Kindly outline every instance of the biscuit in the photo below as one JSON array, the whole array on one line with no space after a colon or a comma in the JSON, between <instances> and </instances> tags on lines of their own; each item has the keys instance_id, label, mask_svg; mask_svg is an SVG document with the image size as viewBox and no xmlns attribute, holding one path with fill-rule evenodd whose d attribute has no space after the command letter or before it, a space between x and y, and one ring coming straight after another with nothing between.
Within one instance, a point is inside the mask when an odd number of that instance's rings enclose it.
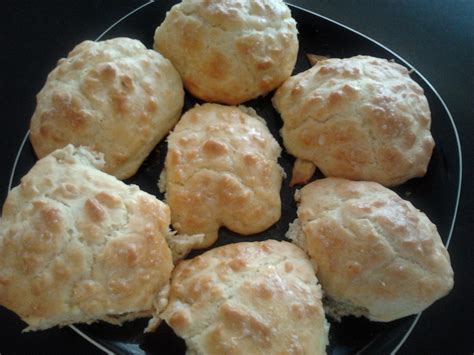
<instances>
[{"instance_id":1,"label":"biscuit","mask_svg":"<svg viewBox=\"0 0 474 355\"><path fill-rule=\"evenodd\" d=\"M349 314L366 317L375 321L390 321L421 312L438 299L446 295L453 286L453 271L451 267L449 254L443 244L435 225L420 211L388 189L377 183L371 182L356 182L338 178L328 178L309 183L296 194L299 203L297 220L286 235L308 253L316 266L318 279L328 300L326 311L336 319Z\"/></svg>"},{"instance_id":2,"label":"biscuit","mask_svg":"<svg viewBox=\"0 0 474 355\"><path fill-rule=\"evenodd\" d=\"M193 259L184 261L178 264L172 276L169 305L160 316L186 341L188 354L326 354L325 349L328 343L328 328L321 302L321 292L311 264L303 251L289 243L268 240L263 242L240 243L232 244L210 250Z\"/></svg>"},{"instance_id":3,"label":"biscuit","mask_svg":"<svg viewBox=\"0 0 474 355\"><path fill-rule=\"evenodd\" d=\"M217 239L219 226L224 226L235 232L246 235L261 232L279 220L281 213L280 189L282 181L283 171L277 162L281 149L269 131L264 121L251 109L243 107L231 107L214 104L198 105L185 113L168 138L168 151L165 163L165 171L161 179L160 186L166 188L166 203L170 206L172 226L180 233L192 235L203 233L206 237L195 247L207 247Z\"/></svg>"},{"instance_id":4,"label":"biscuit","mask_svg":"<svg viewBox=\"0 0 474 355\"><path fill-rule=\"evenodd\" d=\"M184 93L180 76L171 63L154 50L149 50L139 41L126 38L116 38L100 42L85 41L75 47L66 58L61 59L54 70L49 74L46 83L37 96L37 106L30 123L30 140L39 159L55 150L69 144L89 147L104 154L105 162L104 171L122 180L133 175L153 148L171 129L179 118L184 100Z\"/></svg>"},{"instance_id":5,"label":"biscuit","mask_svg":"<svg viewBox=\"0 0 474 355\"><path fill-rule=\"evenodd\" d=\"M366 56L357 56L352 58L319 60L311 69L291 77L277 90L273 99L273 105L280 113L284 122L281 132L286 149L297 158L314 163L325 176L341 177L353 180L375 181L387 186L399 185L411 178L424 176L434 147L434 142L430 132L431 116L427 100L421 87L409 77L409 71L401 65L382 59Z\"/></svg>"},{"instance_id":6,"label":"biscuit","mask_svg":"<svg viewBox=\"0 0 474 355\"><path fill-rule=\"evenodd\" d=\"M181 74L185 88L195 96L206 101L236 105L265 94L277 87L290 76L296 63L298 44L296 24L288 7L280 0L233 0L227 1L205 0L185 0L171 8L164 21L155 31L154 48L170 60Z\"/></svg>"},{"instance_id":7,"label":"biscuit","mask_svg":"<svg viewBox=\"0 0 474 355\"><path fill-rule=\"evenodd\" d=\"M17 313L28 325L27 330L35 330L81 322L90 323L99 320L118 324L123 321L149 315L154 307L163 308L166 304L170 277L173 266L171 254L165 240L169 228L170 210L165 204L133 185L128 186L114 177L97 170L105 164L101 154L68 145L38 161L22 179L21 184L10 191L3 207L3 214L0 220L0 304Z\"/></svg>"}]
</instances>

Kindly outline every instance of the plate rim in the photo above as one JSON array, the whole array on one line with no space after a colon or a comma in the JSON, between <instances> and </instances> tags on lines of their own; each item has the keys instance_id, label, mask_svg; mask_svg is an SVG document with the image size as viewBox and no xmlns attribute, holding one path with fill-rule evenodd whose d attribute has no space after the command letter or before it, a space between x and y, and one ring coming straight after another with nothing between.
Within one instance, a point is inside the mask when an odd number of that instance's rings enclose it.
<instances>
[{"instance_id":1,"label":"plate rim","mask_svg":"<svg viewBox=\"0 0 474 355\"><path fill-rule=\"evenodd\" d=\"M386 46L374 39L338 21L328 17L286 1L285 2L290 8L294 8L325 20L342 28L358 35L378 46L392 55L412 72L416 73L419 77L431 90L442 105L449 118L455 138L457 148L459 168L459 175L457 181L457 185L456 200L455 204L448 236L445 243L446 249L448 249L452 238L454 229L456 222L460 200L462 185L463 169L462 148L456 124L449 109L441 96L428 79L423 75L411 64L401 56ZM117 20L103 31L94 41L98 41L116 26L126 19L147 6L156 2L155 0L149 0L135 8ZM20 156L23 150L30 132L28 129L19 147L11 169L7 193L11 190L16 169ZM111 350L89 336L73 325L67 326L85 340L107 354L114 354ZM423 312L419 312L416 316L409 328L403 337L390 353L392 355L396 354L409 337L417 324Z\"/></svg>"},{"instance_id":2,"label":"plate rim","mask_svg":"<svg viewBox=\"0 0 474 355\"><path fill-rule=\"evenodd\" d=\"M463 170L462 149L456 124L450 111L440 94L438 92L428 79L423 75L410 63L398 54L386 46L374 39L344 24L325 16L286 1L285 1L289 6L318 17L341 27L366 39L387 51L408 68L412 72L416 73L423 82L430 88L442 105L449 118L454 134L457 146L459 167L459 174L457 184L456 202L455 204L448 236L445 243L446 248L448 251L452 237L457 216L461 193ZM419 312L416 316L406 333L400 341L390 353L390 355L395 355L409 337L417 324L423 312Z\"/></svg>"}]
</instances>

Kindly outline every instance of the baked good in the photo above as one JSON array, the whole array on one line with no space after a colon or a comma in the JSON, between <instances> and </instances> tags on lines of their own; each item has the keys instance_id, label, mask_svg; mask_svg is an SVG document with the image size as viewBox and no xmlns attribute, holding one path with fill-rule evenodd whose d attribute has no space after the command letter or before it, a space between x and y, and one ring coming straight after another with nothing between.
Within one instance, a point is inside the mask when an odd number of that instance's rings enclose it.
<instances>
[{"instance_id":1,"label":"baked good","mask_svg":"<svg viewBox=\"0 0 474 355\"><path fill-rule=\"evenodd\" d=\"M96 169L102 167L104 163L101 155L82 147L78 148L68 145L38 161L22 179L21 184L10 191L3 207L3 214L0 220L0 304L17 313L28 325L27 330L35 330L81 322L90 323L99 320L118 324L123 321L149 315L153 307L162 308L166 305L170 277L173 266L170 251L164 238L168 231L170 220L169 208L165 204L133 185L128 186L115 178Z\"/></svg>"},{"instance_id":2,"label":"baked good","mask_svg":"<svg viewBox=\"0 0 474 355\"><path fill-rule=\"evenodd\" d=\"M325 176L341 177L353 180L375 181L387 186L398 185L411 178L423 176L426 172L434 144L430 131L431 117L427 100L421 87L410 78L408 70L399 64L382 59L366 56L358 56L350 58L318 60L312 68L290 78L277 90L273 99L273 105L280 113L284 122L281 132L285 146L290 153L298 158L312 162L320 169Z\"/></svg>"},{"instance_id":3,"label":"baked good","mask_svg":"<svg viewBox=\"0 0 474 355\"><path fill-rule=\"evenodd\" d=\"M277 161L281 151L280 147L269 131L265 123L252 108L223 106L216 104L205 104L196 106L184 114L168 138L168 151L165 163L165 170L161 177L160 187L166 189L166 202L171 208L171 219L174 229L183 234L204 234L205 238L194 247L208 247L217 239L219 226L224 226L235 232L246 235L261 232L279 220L281 213L280 191L283 172Z\"/></svg>"},{"instance_id":4,"label":"baked good","mask_svg":"<svg viewBox=\"0 0 474 355\"><path fill-rule=\"evenodd\" d=\"M181 74L186 89L201 100L235 105L267 93L277 87L291 75L296 62L298 46L296 23L292 17L289 8L280 0L230 0L226 1L210 0L183 0L168 12L164 21L156 30L154 40L154 48L170 60Z\"/></svg>"},{"instance_id":5,"label":"baked good","mask_svg":"<svg viewBox=\"0 0 474 355\"><path fill-rule=\"evenodd\" d=\"M263 242L240 243L230 244L210 250L193 259L184 261L178 264L172 276L169 305L160 316L186 341L188 354L325 354L325 349L328 343L328 328L321 302L321 291L310 262L303 251L289 243L268 240Z\"/></svg>"},{"instance_id":6,"label":"baked good","mask_svg":"<svg viewBox=\"0 0 474 355\"><path fill-rule=\"evenodd\" d=\"M139 41L127 38L117 38L100 42L85 41L76 46L67 57L60 60L55 68L48 76L46 83L37 96L37 106L30 123L30 140L39 159L55 150L69 144L89 147L104 154L105 162L104 170L120 179L124 179L133 175L153 148L171 129L179 118L184 100L184 94L181 78L170 62L155 51L149 50Z\"/></svg>"},{"instance_id":7,"label":"baked good","mask_svg":"<svg viewBox=\"0 0 474 355\"><path fill-rule=\"evenodd\" d=\"M317 275L328 301L326 310L336 319L349 314L366 317L375 321L389 321L421 312L435 301L448 293L453 286L453 274L448 253L442 242L435 225L431 223L425 214L413 207L411 203L400 198L397 194L377 183L371 182L356 182L338 178L326 178L308 184L297 193L296 197L299 204L297 221L291 226L287 236L308 253L317 267Z\"/></svg>"}]
</instances>

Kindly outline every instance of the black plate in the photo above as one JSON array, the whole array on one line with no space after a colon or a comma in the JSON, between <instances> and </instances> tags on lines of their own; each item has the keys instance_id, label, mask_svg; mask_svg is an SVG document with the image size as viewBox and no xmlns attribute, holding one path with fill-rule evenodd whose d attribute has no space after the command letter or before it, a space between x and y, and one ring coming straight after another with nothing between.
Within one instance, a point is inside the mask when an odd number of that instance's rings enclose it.
<instances>
[{"instance_id":1,"label":"black plate","mask_svg":"<svg viewBox=\"0 0 474 355\"><path fill-rule=\"evenodd\" d=\"M449 244L459 200L461 163L459 141L454 123L443 101L429 83L415 70L410 76L424 88L432 113L432 133L436 143L427 175L420 179L414 179L395 189L397 193L425 212L437 226L445 244ZM333 21L291 5L292 14L298 24L300 48L295 74L309 68L305 53L313 53L333 57L347 57L363 54L391 59L411 69L409 64L390 50L363 35ZM346 317L341 323L331 323L328 354L374 353L389 353L398 349L416 324L419 316L413 316L388 323L371 322L363 318ZM76 332L103 349L119 353L182 354L186 351L184 342L163 322L156 333L144 335L142 331L146 325L147 320L138 320L125 324L121 327L100 323L72 327ZM158 1L143 5L106 30L97 39L104 39L123 36L139 39L151 49L155 27L164 19L166 12L176 1ZM282 240L290 222L296 217L296 207L293 199L294 189L290 189L286 177L281 192L283 210L281 220L267 231L250 237L242 237L221 228L219 241L213 246L242 241L264 240L270 238ZM135 176L126 182L138 184L143 190L162 198L156 183L161 170L166 152L166 144L163 140L153 151ZM32 166L36 159L30 144L25 135L11 175L10 186L18 184L20 179ZM271 95L247 103L266 119L270 129L281 145L281 139L278 133L282 123L280 118L271 105ZM280 162L289 177L294 158L283 152ZM198 101L187 94L185 102L185 111ZM193 252L191 257L203 252Z\"/></svg>"}]
</instances>

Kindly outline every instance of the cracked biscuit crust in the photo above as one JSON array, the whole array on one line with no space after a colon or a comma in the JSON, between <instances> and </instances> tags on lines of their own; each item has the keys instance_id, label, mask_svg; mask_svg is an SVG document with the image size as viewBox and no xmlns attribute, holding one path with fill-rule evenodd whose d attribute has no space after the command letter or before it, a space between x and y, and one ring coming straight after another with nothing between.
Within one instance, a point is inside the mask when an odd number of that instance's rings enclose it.
<instances>
[{"instance_id":1,"label":"cracked biscuit crust","mask_svg":"<svg viewBox=\"0 0 474 355\"><path fill-rule=\"evenodd\" d=\"M168 233L170 220L169 208L154 197L139 190L137 186L128 186L115 178L98 170L104 163L101 156L84 148L77 148L69 145L38 161L28 174L23 177L20 185L11 190L4 205L0 226L0 304L17 313L29 326L26 330L35 330L81 322L87 323L103 320L113 323L150 314L154 304L165 307L167 296L159 292L168 286L173 265L170 252L164 237Z\"/></svg>"},{"instance_id":2,"label":"cracked biscuit crust","mask_svg":"<svg viewBox=\"0 0 474 355\"><path fill-rule=\"evenodd\" d=\"M290 153L297 157L314 163L325 175L356 180L376 181L386 186L398 185L413 177L424 176L431 156L434 144L430 131L431 117L428 103L421 87L409 77L407 69L400 65L383 59L365 56L357 56L345 59L328 59L319 61L310 69L288 79L277 91L273 99L273 105L280 113L284 122L282 133L284 144Z\"/></svg>"},{"instance_id":3,"label":"cracked biscuit crust","mask_svg":"<svg viewBox=\"0 0 474 355\"><path fill-rule=\"evenodd\" d=\"M154 48L170 60L181 74L185 87L195 96L206 101L230 104L235 105L267 93L277 87L291 75L297 58L298 46L296 23L292 17L289 8L280 0L233 0L227 1L205 0L184 0L180 4L173 6L155 33Z\"/></svg>"},{"instance_id":4,"label":"cracked biscuit crust","mask_svg":"<svg viewBox=\"0 0 474 355\"><path fill-rule=\"evenodd\" d=\"M268 240L264 242L240 243L232 244L213 249L193 259L181 262L173 272L169 304L161 316L187 344L189 354L271 354L275 353L296 354L324 354L328 341L328 328L321 302L321 291L310 262L302 250L286 242Z\"/></svg>"},{"instance_id":5,"label":"cracked biscuit crust","mask_svg":"<svg viewBox=\"0 0 474 355\"><path fill-rule=\"evenodd\" d=\"M349 305L346 309L340 307L332 314L337 318L351 313L351 309L365 309L365 316L374 321L389 321L420 312L450 291L453 285L453 274L448 253L442 242L435 225L431 223L425 214L413 207L411 203L402 199L393 192L374 182L357 182L336 178L327 178L308 184L299 191L298 224L305 237L303 244L301 234L293 229L288 236L298 244L303 246L317 266L317 274L326 295L337 303Z\"/></svg>"},{"instance_id":6,"label":"cracked biscuit crust","mask_svg":"<svg viewBox=\"0 0 474 355\"><path fill-rule=\"evenodd\" d=\"M277 162L281 149L264 122L253 110L243 107L231 107L214 104L203 104L186 112L168 138L168 152L165 163L166 175L166 202L170 206L173 226L179 233L192 235L202 233L206 235L198 247L207 247L216 241L219 227L224 226L235 232L246 235L261 232L277 222L281 215L280 193L283 171Z\"/></svg>"},{"instance_id":7,"label":"cracked biscuit crust","mask_svg":"<svg viewBox=\"0 0 474 355\"><path fill-rule=\"evenodd\" d=\"M127 38L116 38L100 42L85 41L76 46L67 57L60 60L54 70L50 73L44 86L37 96L37 106L30 123L30 138L37 156L41 158L55 150L69 144L89 147L104 154L105 164L103 170L123 180L133 175L153 148L172 128L179 118L184 100L184 93L181 78L171 63L153 50L149 50L139 41Z\"/></svg>"}]
</instances>

